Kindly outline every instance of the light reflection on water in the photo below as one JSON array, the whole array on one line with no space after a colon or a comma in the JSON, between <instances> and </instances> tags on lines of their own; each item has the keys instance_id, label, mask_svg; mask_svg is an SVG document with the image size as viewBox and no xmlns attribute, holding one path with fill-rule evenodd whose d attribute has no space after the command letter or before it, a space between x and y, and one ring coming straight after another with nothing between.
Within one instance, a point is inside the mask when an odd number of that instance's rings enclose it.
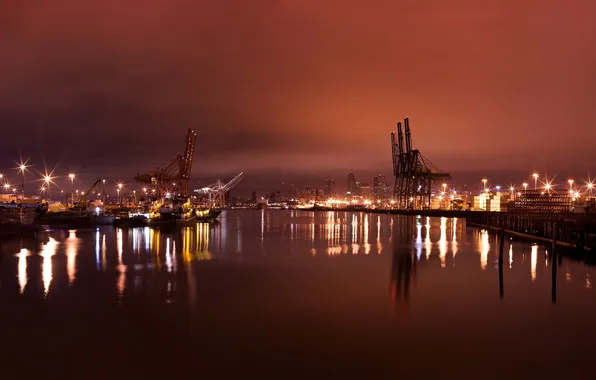
<instances>
[{"instance_id":1,"label":"light reflection on water","mask_svg":"<svg viewBox=\"0 0 596 380\"><path fill-rule=\"evenodd\" d=\"M69 233L69 237L65 241L67 261L67 268L68 280L69 284L72 284L75 278L76 274L76 258L78 253L79 245L79 240L76 236L76 231L70 229Z\"/></svg>"},{"instance_id":2,"label":"light reflection on water","mask_svg":"<svg viewBox=\"0 0 596 380\"><path fill-rule=\"evenodd\" d=\"M282 356L299 358L299 362L286 363L288 368L310 361L313 368L321 364L334 371L349 361L357 366L388 367L395 362L401 367L387 376L367 375L371 378L389 378L400 374L404 357L420 368L433 356L433 363L442 359L442 370L464 357L475 363L485 358L476 374L490 367L503 351L499 343L507 341L514 365L524 367L529 355L538 370L553 348L547 342L569 344L569 337L580 335L586 344L562 359L567 362L588 350L595 337L590 328L596 315L592 282L596 268L565 258L554 262L548 247L507 240L505 247L509 263L497 266L499 243L495 233L467 227L464 220L359 213L293 211L234 211L221 213L226 223L196 226L174 230L97 228L88 230L53 231L37 240L0 244L0 307L11 312L0 314L10 331L15 321L21 321L20 331L5 345L13 346L15 340L33 342L39 335L51 342L51 351L77 364L83 355L96 360L96 354L78 348L80 343L96 344L101 357L115 353L99 367L130 358L132 351L141 353L140 366L146 367L145 358L171 351L178 355L188 352L192 359L207 357L201 367L220 357L229 362L243 358L267 366ZM68 349L54 350L63 340ZM551 299L551 276L556 286Z\"/></svg>"},{"instance_id":3,"label":"light reflection on water","mask_svg":"<svg viewBox=\"0 0 596 380\"><path fill-rule=\"evenodd\" d=\"M532 245L531 250L531 278L533 282L534 280L535 282L537 273L536 271L538 252L538 245Z\"/></svg>"},{"instance_id":4,"label":"light reflection on water","mask_svg":"<svg viewBox=\"0 0 596 380\"><path fill-rule=\"evenodd\" d=\"M484 229L480 231L480 236L479 245L478 249L480 253L480 265L482 270L486 270L488 262L488 255L490 251L489 235L488 231Z\"/></svg>"},{"instance_id":5,"label":"light reflection on water","mask_svg":"<svg viewBox=\"0 0 596 380\"><path fill-rule=\"evenodd\" d=\"M43 259L42 264L42 279L44 287L44 294L47 295L53 278L52 273L52 257L56 254L57 248L59 244L54 238L50 237L48 242L42 245L42 247L40 255Z\"/></svg>"},{"instance_id":6,"label":"light reflection on water","mask_svg":"<svg viewBox=\"0 0 596 380\"><path fill-rule=\"evenodd\" d=\"M30 253L26 248L22 248L18 255L18 279L20 291L21 295L23 293L27 284L28 279L27 278L27 258Z\"/></svg>"},{"instance_id":7,"label":"light reflection on water","mask_svg":"<svg viewBox=\"0 0 596 380\"><path fill-rule=\"evenodd\" d=\"M447 270L455 265L455 254L465 254L469 258L474 251L480 254L480 271L487 271L489 261L496 261L498 244L491 244L489 231L465 228L465 223L458 219L421 217L414 218L377 214L334 212L319 213L296 211L290 213L266 211L259 211L244 215L230 213L220 225L198 224L194 227L186 227L174 232L142 228L128 229L98 228L91 231L73 230L62 233L52 233L37 252L23 247L14 253L16 281L20 294L31 284L28 272L29 257L39 255L41 259L41 277L44 295L50 293L55 276L63 275L52 267L64 261L53 261L54 256L62 254L66 256L66 279L69 285L75 284L79 276L87 274L89 267L81 267L88 260L85 252L85 240L91 240L92 263L95 271L116 274L115 286L118 299L122 303L127 291L128 275L132 272L138 287L140 271L145 270L163 271L175 275L179 269L179 260L185 263L184 269L188 271L191 263L207 260L226 260L230 249L245 260L261 256L266 252L276 255L284 255L291 251L299 257L303 255L316 258L322 256L330 257L391 254L392 250L384 251L385 246L411 247L414 262L421 261ZM516 251L515 243L508 243L508 270L515 270L514 260L528 269L532 282L537 279L539 261L544 260L543 268L547 267L548 256L544 247L536 245ZM591 289L590 275L585 275L582 279L584 289ZM571 282L571 269L567 266L564 277ZM173 282L169 279L168 294L173 288ZM523 261L526 253L530 252L530 261ZM282 244L280 237L290 241ZM466 250L466 246L476 248ZM279 249L284 246L292 249Z\"/></svg>"}]
</instances>

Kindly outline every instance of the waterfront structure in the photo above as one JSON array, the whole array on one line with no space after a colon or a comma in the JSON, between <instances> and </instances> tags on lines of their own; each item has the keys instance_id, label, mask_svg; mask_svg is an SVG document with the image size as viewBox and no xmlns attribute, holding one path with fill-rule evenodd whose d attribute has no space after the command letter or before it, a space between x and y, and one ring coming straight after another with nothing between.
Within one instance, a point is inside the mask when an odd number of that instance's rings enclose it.
<instances>
[{"instance_id":1,"label":"waterfront structure","mask_svg":"<svg viewBox=\"0 0 596 380\"><path fill-rule=\"evenodd\" d=\"M391 139L393 167L395 178L393 193L399 208L416 208L429 207L431 200L431 188L434 181L450 179L450 174L442 172L426 158L422 154L419 150L412 149L411 131L409 125L409 120L406 116L404 120L405 142L401 122L397 122L397 133L391 133Z\"/></svg>"},{"instance_id":2,"label":"waterfront structure","mask_svg":"<svg viewBox=\"0 0 596 380\"><path fill-rule=\"evenodd\" d=\"M244 176L243 172L241 172L231 180L227 183L223 183L222 181L218 180L214 183L210 185L194 190L195 192L203 195L207 195L210 207L225 207L229 198L230 190L238 184L242 180Z\"/></svg>"}]
</instances>

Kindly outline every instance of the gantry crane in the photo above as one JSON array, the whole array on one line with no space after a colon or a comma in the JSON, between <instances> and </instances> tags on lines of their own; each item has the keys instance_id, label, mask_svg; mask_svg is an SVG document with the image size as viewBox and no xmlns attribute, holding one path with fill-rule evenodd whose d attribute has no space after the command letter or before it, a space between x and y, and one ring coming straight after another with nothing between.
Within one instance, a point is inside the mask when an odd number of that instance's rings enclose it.
<instances>
[{"instance_id":1,"label":"gantry crane","mask_svg":"<svg viewBox=\"0 0 596 380\"><path fill-rule=\"evenodd\" d=\"M219 180L212 184L207 186L200 189L194 190L200 194L204 194L208 196L209 202L211 207L217 206L222 208L226 206L226 194L234 187L243 179L244 174L241 172L226 184Z\"/></svg>"},{"instance_id":2,"label":"gantry crane","mask_svg":"<svg viewBox=\"0 0 596 380\"><path fill-rule=\"evenodd\" d=\"M185 151L183 155L179 155L165 166L161 168L159 167L153 171L141 174L137 174L134 179L136 181L149 186L160 191L161 195L168 192L172 192L182 196L189 196L188 183L190 178L197 134L189 127L186 139Z\"/></svg>"},{"instance_id":3,"label":"gantry crane","mask_svg":"<svg viewBox=\"0 0 596 380\"><path fill-rule=\"evenodd\" d=\"M411 131L409 125L409 120L406 116L404 120L405 144L401 121L397 123L397 136L394 132L391 135L392 157L395 180L393 192L399 207L417 208L424 204L425 198L430 205L431 189L433 181L440 180L449 179L451 175L442 172L417 150L412 148Z\"/></svg>"}]
</instances>

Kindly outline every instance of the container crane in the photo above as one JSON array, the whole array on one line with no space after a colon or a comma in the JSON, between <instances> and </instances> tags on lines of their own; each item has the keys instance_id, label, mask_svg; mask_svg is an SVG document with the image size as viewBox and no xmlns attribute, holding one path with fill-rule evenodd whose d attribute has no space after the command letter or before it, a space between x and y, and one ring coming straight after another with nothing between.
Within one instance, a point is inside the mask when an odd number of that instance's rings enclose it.
<instances>
[{"instance_id":1,"label":"container crane","mask_svg":"<svg viewBox=\"0 0 596 380\"><path fill-rule=\"evenodd\" d=\"M185 149L183 154L176 157L163 167L159 167L152 171L144 173L140 173L135 176L135 181L159 190L161 195L172 191L180 195L185 196L189 196L188 183L190 178L197 135L190 127L187 133Z\"/></svg>"},{"instance_id":2,"label":"container crane","mask_svg":"<svg viewBox=\"0 0 596 380\"><path fill-rule=\"evenodd\" d=\"M226 199L226 194L242 180L244 176L242 171L226 184L219 180L212 184L207 186L200 189L194 190L200 194L206 194L209 198L209 202L212 206L217 204L221 208L225 207Z\"/></svg>"}]
</instances>

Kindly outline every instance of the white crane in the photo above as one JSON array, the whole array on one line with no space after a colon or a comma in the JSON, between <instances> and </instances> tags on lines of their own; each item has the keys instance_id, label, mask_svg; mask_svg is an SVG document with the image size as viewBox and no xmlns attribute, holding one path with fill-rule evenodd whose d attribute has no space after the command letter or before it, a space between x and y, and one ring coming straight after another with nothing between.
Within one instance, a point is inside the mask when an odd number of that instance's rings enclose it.
<instances>
[{"instance_id":1,"label":"white crane","mask_svg":"<svg viewBox=\"0 0 596 380\"><path fill-rule=\"evenodd\" d=\"M212 184L202 188L195 190L195 192L208 195L209 202L212 207L216 205L222 208L225 207L225 194L238 184L243 178L244 174L241 172L226 184L219 180Z\"/></svg>"}]
</instances>

